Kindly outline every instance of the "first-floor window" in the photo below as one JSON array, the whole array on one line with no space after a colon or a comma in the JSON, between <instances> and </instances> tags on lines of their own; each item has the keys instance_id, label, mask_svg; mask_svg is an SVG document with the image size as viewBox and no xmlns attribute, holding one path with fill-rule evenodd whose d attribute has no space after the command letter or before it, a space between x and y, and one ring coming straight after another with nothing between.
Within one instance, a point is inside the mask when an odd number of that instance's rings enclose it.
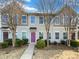
<instances>
[{"instance_id":1,"label":"first-floor window","mask_svg":"<svg viewBox=\"0 0 79 59\"><path fill-rule=\"evenodd\" d=\"M26 32L22 32L22 39L26 39Z\"/></svg>"},{"instance_id":2,"label":"first-floor window","mask_svg":"<svg viewBox=\"0 0 79 59\"><path fill-rule=\"evenodd\" d=\"M49 33L49 39L51 39L51 33Z\"/></svg>"},{"instance_id":3,"label":"first-floor window","mask_svg":"<svg viewBox=\"0 0 79 59\"><path fill-rule=\"evenodd\" d=\"M55 39L59 39L59 32L56 32L55 35Z\"/></svg>"},{"instance_id":4,"label":"first-floor window","mask_svg":"<svg viewBox=\"0 0 79 59\"><path fill-rule=\"evenodd\" d=\"M67 39L67 32L64 32L63 35L63 39Z\"/></svg>"},{"instance_id":5,"label":"first-floor window","mask_svg":"<svg viewBox=\"0 0 79 59\"><path fill-rule=\"evenodd\" d=\"M39 32L39 38L42 39L43 39L43 32Z\"/></svg>"}]
</instances>

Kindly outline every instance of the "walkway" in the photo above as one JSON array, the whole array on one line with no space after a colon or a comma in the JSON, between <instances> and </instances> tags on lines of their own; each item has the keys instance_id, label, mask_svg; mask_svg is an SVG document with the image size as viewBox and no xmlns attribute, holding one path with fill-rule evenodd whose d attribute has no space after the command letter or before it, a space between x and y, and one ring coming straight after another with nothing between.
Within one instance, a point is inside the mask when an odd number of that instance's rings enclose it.
<instances>
[{"instance_id":1,"label":"walkway","mask_svg":"<svg viewBox=\"0 0 79 59\"><path fill-rule=\"evenodd\" d=\"M20 59L32 59L34 49L35 45L35 43L31 43L31 45L30 43L28 47L23 54Z\"/></svg>"}]
</instances>

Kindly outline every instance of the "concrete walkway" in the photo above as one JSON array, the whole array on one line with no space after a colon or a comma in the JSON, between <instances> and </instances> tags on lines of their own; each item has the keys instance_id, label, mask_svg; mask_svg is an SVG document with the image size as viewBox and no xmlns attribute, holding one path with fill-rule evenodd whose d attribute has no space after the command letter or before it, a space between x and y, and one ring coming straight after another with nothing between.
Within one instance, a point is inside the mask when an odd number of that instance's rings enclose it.
<instances>
[{"instance_id":1,"label":"concrete walkway","mask_svg":"<svg viewBox=\"0 0 79 59\"><path fill-rule=\"evenodd\" d=\"M35 45L35 43L31 43L31 45L30 43L28 47L23 54L20 59L32 59L34 49Z\"/></svg>"}]
</instances>

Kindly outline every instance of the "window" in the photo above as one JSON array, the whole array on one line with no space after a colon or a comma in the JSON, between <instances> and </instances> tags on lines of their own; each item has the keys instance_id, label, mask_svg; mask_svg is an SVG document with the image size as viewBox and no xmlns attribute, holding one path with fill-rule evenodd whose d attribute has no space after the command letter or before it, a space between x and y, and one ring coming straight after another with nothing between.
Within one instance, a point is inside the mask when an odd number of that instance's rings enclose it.
<instances>
[{"instance_id":1,"label":"window","mask_svg":"<svg viewBox=\"0 0 79 59\"><path fill-rule=\"evenodd\" d=\"M26 16L22 16L22 24L26 24Z\"/></svg>"},{"instance_id":2,"label":"window","mask_svg":"<svg viewBox=\"0 0 79 59\"><path fill-rule=\"evenodd\" d=\"M59 32L56 32L55 35L55 39L59 39Z\"/></svg>"},{"instance_id":3,"label":"window","mask_svg":"<svg viewBox=\"0 0 79 59\"><path fill-rule=\"evenodd\" d=\"M18 38L18 33L16 31L16 38Z\"/></svg>"},{"instance_id":4,"label":"window","mask_svg":"<svg viewBox=\"0 0 79 59\"><path fill-rule=\"evenodd\" d=\"M51 33L49 33L49 39L51 39Z\"/></svg>"},{"instance_id":5,"label":"window","mask_svg":"<svg viewBox=\"0 0 79 59\"><path fill-rule=\"evenodd\" d=\"M39 38L42 39L43 37L43 32L39 32Z\"/></svg>"},{"instance_id":6,"label":"window","mask_svg":"<svg viewBox=\"0 0 79 59\"><path fill-rule=\"evenodd\" d=\"M31 24L35 24L35 16L31 16Z\"/></svg>"},{"instance_id":7,"label":"window","mask_svg":"<svg viewBox=\"0 0 79 59\"><path fill-rule=\"evenodd\" d=\"M22 32L22 39L26 39L26 32Z\"/></svg>"},{"instance_id":8,"label":"window","mask_svg":"<svg viewBox=\"0 0 79 59\"><path fill-rule=\"evenodd\" d=\"M58 16L53 19L53 24L56 25L60 25L62 22L60 17Z\"/></svg>"},{"instance_id":9,"label":"window","mask_svg":"<svg viewBox=\"0 0 79 59\"><path fill-rule=\"evenodd\" d=\"M67 39L67 32L64 32L63 35L63 39Z\"/></svg>"},{"instance_id":10,"label":"window","mask_svg":"<svg viewBox=\"0 0 79 59\"><path fill-rule=\"evenodd\" d=\"M17 16L16 14L15 19L16 24L18 24L18 14Z\"/></svg>"},{"instance_id":11,"label":"window","mask_svg":"<svg viewBox=\"0 0 79 59\"><path fill-rule=\"evenodd\" d=\"M45 17L41 16L39 18L39 24L43 24L44 22L44 18Z\"/></svg>"},{"instance_id":12,"label":"window","mask_svg":"<svg viewBox=\"0 0 79 59\"><path fill-rule=\"evenodd\" d=\"M2 22L7 23L8 19L8 15L2 15Z\"/></svg>"}]
</instances>

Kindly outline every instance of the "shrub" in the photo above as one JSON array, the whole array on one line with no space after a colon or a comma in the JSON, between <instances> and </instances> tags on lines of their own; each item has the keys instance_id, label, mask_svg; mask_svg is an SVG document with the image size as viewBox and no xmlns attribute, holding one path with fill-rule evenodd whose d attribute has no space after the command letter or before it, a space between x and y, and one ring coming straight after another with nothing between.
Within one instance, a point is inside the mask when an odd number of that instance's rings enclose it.
<instances>
[{"instance_id":1,"label":"shrub","mask_svg":"<svg viewBox=\"0 0 79 59\"><path fill-rule=\"evenodd\" d=\"M66 45L67 45L67 41L61 40L61 44Z\"/></svg>"},{"instance_id":2,"label":"shrub","mask_svg":"<svg viewBox=\"0 0 79 59\"><path fill-rule=\"evenodd\" d=\"M15 46L17 47L21 47L23 45L23 41L19 39L17 40L16 41Z\"/></svg>"},{"instance_id":3,"label":"shrub","mask_svg":"<svg viewBox=\"0 0 79 59\"><path fill-rule=\"evenodd\" d=\"M36 47L40 49L45 47L45 41L43 40L38 40L36 46Z\"/></svg>"},{"instance_id":4,"label":"shrub","mask_svg":"<svg viewBox=\"0 0 79 59\"><path fill-rule=\"evenodd\" d=\"M45 44L47 47L47 40L45 40ZM49 46L51 44L49 39Z\"/></svg>"},{"instance_id":5,"label":"shrub","mask_svg":"<svg viewBox=\"0 0 79 59\"><path fill-rule=\"evenodd\" d=\"M23 40L23 45L28 44L28 39L23 39L22 42Z\"/></svg>"},{"instance_id":6,"label":"shrub","mask_svg":"<svg viewBox=\"0 0 79 59\"><path fill-rule=\"evenodd\" d=\"M39 37L39 39L43 39L43 37Z\"/></svg>"},{"instance_id":7,"label":"shrub","mask_svg":"<svg viewBox=\"0 0 79 59\"><path fill-rule=\"evenodd\" d=\"M71 45L73 47L79 47L79 41L75 40L71 40L70 46Z\"/></svg>"},{"instance_id":8,"label":"shrub","mask_svg":"<svg viewBox=\"0 0 79 59\"><path fill-rule=\"evenodd\" d=\"M2 49L3 48L7 48L8 46L8 42L4 42L2 43L1 44Z\"/></svg>"},{"instance_id":9,"label":"shrub","mask_svg":"<svg viewBox=\"0 0 79 59\"><path fill-rule=\"evenodd\" d=\"M55 41L52 43L55 45L57 45L57 42Z\"/></svg>"},{"instance_id":10,"label":"shrub","mask_svg":"<svg viewBox=\"0 0 79 59\"><path fill-rule=\"evenodd\" d=\"M39 38L40 39L36 39L38 40L36 41L43 40Z\"/></svg>"},{"instance_id":11,"label":"shrub","mask_svg":"<svg viewBox=\"0 0 79 59\"><path fill-rule=\"evenodd\" d=\"M12 45L12 39L9 39L4 42L8 42L8 45Z\"/></svg>"}]
</instances>

